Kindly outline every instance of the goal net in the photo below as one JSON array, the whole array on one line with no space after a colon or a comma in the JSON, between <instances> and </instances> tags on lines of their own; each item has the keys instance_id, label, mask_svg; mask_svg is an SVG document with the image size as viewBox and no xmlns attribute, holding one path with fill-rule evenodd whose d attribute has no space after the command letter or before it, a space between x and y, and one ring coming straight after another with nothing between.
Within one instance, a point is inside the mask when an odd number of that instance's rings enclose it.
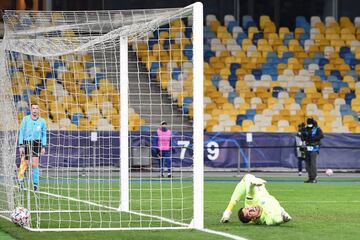
<instances>
[{"instance_id":1,"label":"goal net","mask_svg":"<svg viewBox=\"0 0 360 240\"><path fill-rule=\"evenodd\" d=\"M3 16L5 24L5 35L0 47L0 101L2 112L0 123L0 216L9 220L10 212L17 206L27 207L31 213L31 219L28 229L35 231L127 230L138 229L203 228L203 74L202 31L203 19L201 2L184 8L111 11L43 12L15 11L5 11ZM32 151L22 182L18 178L20 161L18 139L21 121L32 112L33 104L39 105L40 115L46 122L46 141L45 154L40 157L39 163L40 177L38 189L34 189L34 174L33 169L37 168ZM26 123L23 131L30 131Z\"/></svg>"}]
</instances>

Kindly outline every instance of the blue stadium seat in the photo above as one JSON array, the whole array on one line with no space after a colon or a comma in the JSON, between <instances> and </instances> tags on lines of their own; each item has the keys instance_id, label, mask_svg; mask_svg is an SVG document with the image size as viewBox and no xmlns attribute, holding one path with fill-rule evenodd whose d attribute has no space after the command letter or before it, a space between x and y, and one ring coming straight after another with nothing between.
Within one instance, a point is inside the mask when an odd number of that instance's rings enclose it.
<instances>
[{"instance_id":1,"label":"blue stadium seat","mask_svg":"<svg viewBox=\"0 0 360 240\"><path fill-rule=\"evenodd\" d=\"M230 69L231 73L235 73L238 68L241 68L241 64L239 63L231 63L230 65Z\"/></svg>"},{"instance_id":2,"label":"blue stadium seat","mask_svg":"<svg viewBox=\"0 0 360 240\"><path fill-rule=\"evenodd\" d=\"M294 53L290 51L285 51L287 52L283 52L283 54L282 59L286 59L286 63L287 61L287 59L294 57Z\"/></svg>"},{"instance_id":3,"label":"blue stadium seat","mask_svg":"<svg viewBox=\"0 0 360 240\"><path fill-rule=\"evenodd\" d=\"M22 94L21 99L24 101L29 102L29 96L33 94L33 92L28 89L25 89Z\"/></svg>"},{"instance_id":4,"label":"blue stadium seat","mask_svg":"<svg viewBox=\"0 0 360 240\"><path fill-rule=\"evenodd\" d=\"M168 50L170 45L170 44L174 44L175 42L175 40L174 39L166 38L164 41L164 49Z\"/></svg>"},{"instance_id":5,"label":"blue stadium seat","mask_svg":"<svg viewBox=\"0 0 360 240\"><path fill-rule=\"evenodd\" d=\"M92 62L86 62L85 65L86 70L87 69L91 68L95 66L94 62L90 61Z\"/></svg>"},{"instance_id":6,"label":"blue stadium seat","mask_svg":"<svg viewBox=\"0 0 360 240\"><path fill-rule=\"evenodd\" d=\"M27 107L20 107L19 109L18 107L18 112L20 112L28 114L30 113L30 109Z\"/></svg>"},{"instance_id":7,"label":"blue stadium seat","mask_svg":"<svg viewBox=\"0 0 360 240\"><path fill-rule=\"evenodd\" d=\"M315 63L314 59L310 58L305 58L304 61L304 68L307 69L308 69L308 66L313 63Z\"/></svg>"},{"instance_id":8,"label":"blue stadium seat","mask_svg":"<svg viewBox=\"0 0 360 240\"><path fill-rule=\"evenodd\" d=\"M96 89L97 89L95 82L94 84L92 80L84 80L82 83L80 88L85 91L86 94L89 95Z\"/></svg>"},{"instance_id":9,"label":"blue stadium seat","mask_svg":"<svg viewBox=\"0 0 360 240\"><path fill-rule=\"evenodd\" d=\"M36 84L35 91L35 95L40 95L41 91L46 88L44 84L38 84L37 86Z\"/></svg>"},{"instance_id":10,"label":"blue stadium seat","mask_svg":"<svg viewBox=\"0 0 360 240\"><path fill-rule=\"evenodd\" d=\"M320 52L316 52L314 55L314 57L313 57L316 62L314 63L317 63L317 65L320 58L324 58L324 54Z\"/></svg>"},{"instance_id":11,"label":"blue stadium seat","mask_svg":"<svg viewBox=\"0 0 360 240\"><path fill-rule=\"evenodd\" d=\"M153 78L155 78L157 74L157 72L160 66L160 62L156 61L155 61L151 63L150 72L150 76ZM175 79L174 76L173 79Z\"/></svg>"},{"instance_id":12,"label":"blue stadium seat","mask_svg":"<svg viewBox=\"0 0 360 240\"><path fill-rule=\"evenodd\" d=\"M233 32L233 28L236 26L240 26L239 25L238 21L230 21L228 24L227 30L232 33Z\"/></svg>"},{"instance_id":13,"label":"blue stadium seat","mask_svg":"<svg viewBox=\"0 0 360 240\"><path fill-rule=\"evenodd\" d=\"M351 100L356 97L355 93L353 92L348 92L350 93L346 93L345 98L345 100L346 104L350 105L351 104Z\"/></svg>"},{"instance_id":14,"label":"blue stadium seat","mask_svg":"<svg viewBox=\"0 0 360 240\"><path fill-rule=\"evenodd\" d=\"M318 64L321 70L322 68L323 70L323 67L324 65L329 63L329 60L325 58L319 58L317 65Z\"/></svg>"},{"instance_id":15,"label":"blue stadium seat","mask_svg":"<svg viewBox=\"0 0 360 240\"><path fill-rule=\"evenodd\" d=\"M305 41L309 39L310 39L310 35L307 33L304 33L300 34L299 40L301 41L299 41L302 46L304 46Z\"/></svg>"},{"instance_id":16,"label":"blue stadium seat","mask_svg":"<svg viewBox=\"0 0 360 240\"><path fill-rule=\"evenodd\" d=\"M204 61L208 62L211 57L215 56L215 53L211 51L205 51L204 54Z\"/></svg>"},{"instance_id":17,"label":"blue stadium seat","mask_svg":"<svg viewBox=\"0 0 360 240\"><path fill-rule=\"evenodd\" d=\"M243 120L247 119L247 116L243 114L238 114L237 117L236 121L236 125L242 125Z\"/></svg>"},{"instance_id":18,"label":"blue stadium seat","mask_svg":"<svg viewBox=\"0 0 360 240\"><path fill-rule=\"evenodd\" d=\"M358 81L358 75L356 71L354 70L348 70L346 74L353 77L355 81Z\"/></svg>"},{"instance_id":19,"label":"blue stadium seat","mask_svg":"<svg viewBox=\"0 0 360 240\"><path fill-rule=\"evenodd\" d=\"M140 131L143 132L150 132L151 129L150 126L146 125L141 125L140 127Z\"/></svg>"},{"instance_id":20,"label":"blue stadium seat","mask_svg":"<svg viewBox=\"0 0 360 240\"><path fill-rule=\"evenodd\" d=\"M170 25L168 24L164 24L160 26L159 27L159 31L168 31L168 30L170 27ZM158 32L157 30L156 32Z\"/></svg>"},{"instance_id":21,"label":"blue stadium seat","mask_svg":"<svg viewBox=\"0 0 360 240\"><path fill-rule=\"evenodd\" d=\"M185 37L190 38L191 38L192 30L192 28L186 28L185 31Z\"/></svg>"},{"instance_id":22,"label":"blue stadium seat","mask_svg":"<svg viewBox=\"0 0 360 240\"><path fill-rule=\"evenodd\" d=\"M46 73L46 79L57 78L57 72L53 71L54 72L50 72Z\"/></svg>"},{"instance_id":23,"label":"blue stadium seat","mask_svg":"<svg viewBox=\"0 0 360 240\"><path fill-rule=\"evenodd\" d=\"M247 34L244 32L239 32L236 39L237 44L241 45L243 40L244 39L248 38Z\"/></svg>"},{"instance_id":24,"label":"blue stadium seat","mask_svg":"<svg viewBox=\"0 0 360 240\"><path fill-rule=\"evenodd\" d=\"M59 60L55 60L53 66L56 70L57 68L65 66L65 63L63 61Z\"/></svg>"},{"instance_id":25,"label":"blue stadium seat","mask_svg":"<svg viewBox=\"0 0 360 240\"><path fill-rule=\"evenodd\" d=\"M220 75L216 74L213 74L211 78L213 85L217 88L219 88L219 83L221 79Z\"/></svg>"},{"instance_id":26,"label":"blue stadium seat","mask_svg":"<svg viewBox=\"0 0 360 240\"><path fill-rule=\"evenodd\" d=\"M256 109L247 109L246 111L246 115L247 119L254 120L254 116L256 115Z\"/></svg>"},{"instance_id":27,"label":"blue stadium seat","mask_svg":"<svg viewBox=\"0 0 360 240\"><path fill-rule=\"evenodd\" d=\"M153 45L158 43L158 41L157 37L155 38L149 38L148 43L148 48L151 50L153 50ZM156 30L155 32L157 32ZM155 34L154 35L155 37Z\"/></svg>"},{"instance_id":28,"label":"blue stadium seat","mask_svg":"<svg viewBox=\"0 0 360 240\"><path fill-rule=\"evenodd\" d=\"M183 103L183 111L186 115L187 114L189 113L189 109L190 105L193 101L193 98L189 96L185 97L184 96Z\"/></svg>"},{"instance_id":29,"label":"blue stadium seat","mask_svg":"<svg viewBox=\"0 0 360 240\"><path fill-rule=\"evenodd\" d=\"M307 22L305 17L303 16L296 16L295 21L296 27L302 27L303 23L306 23Z\"/></svg>"},{"instance_id":30,"label":"blue stadium seat","mask_svg":"<svg viewBox=\"0 0 360 240\"><path fill-rule=\"evenodd\" d=\"M181 72L181 68L173 68L171 73L172 79L177 80L178 80L178 78Z\"/></svg>"},{"instance_id":31,"label":"blue stadium seat","mask_svg":"<svg viewBox=\"0 0 360 240\"><path fill-rule=\"evenodd\" d=\"M277 81L278 80L278 76L277 71L275 68L271 74L270 72L270 76L271 76L273 81Z\"/></svg>"},{"instance_id":32,"label":"blue stadium seat","mask_svg":"<svg viewBox=\"0 0 360 240\"><path fill-rule=\"evenodd\" d=\"M240 95L236 92L229 92L228 97L228 101L233 104L234 103L234 99Z\"/></svg>"},{"instance_id":33,"label":"blue stadium seat","mask_svg":"<svg viewBox=\"0 0 360 240\"><path fill-rule=\"evenodd\" d=\"M284 40L284 45L288 46L290 40L294 39L294 34L291 32L287 33L284 35L284 39L283 42Z\"/></svg>"},{"instance_id":34,"label":"blue stadium seat","mask_svg":"<svg viewBox=\"0 0 360 240\"><path fill-rule=\"evenodd\" d=\"M275 86L273 89L272 94L273 97L277 98L279 93L279 92L284 91L284 88L279 86Z\"/></svg>"},{"instance_id":35,"label":"blue stadium seat","mask_svg":"<svg viewBox=\"0 0 360 240\"><path fill-rule=\"evenodd\" d=\"M351 113L351 109L350 105L345 104L341 104L343 105L340 105L340 113L342 116L347 115L349 115Z\"/></svg>"},{"instance_id":36,"label":"blue stadium seat","mask_svg":"<svg viewBox=\"0 0 360 240\"><path fill-rule=\"evenodd\" d=\"M340 81L336 82L332 82L332 85L335 92L337 92L341 89L340 88L344 87L348 87L348 83L347 82L343 82Z\"/></svg>"},{"instance_id":37,"label":"blue stadium seat","mask_svg":"<svg viewBox=\"0 0 360 240\"><path fill-rule=\"evenodd\" d=\"M332 75L331 75L327 77L327 81L332 82L336 82L340 80L336 77L337 76Z\"/></svg>"},{"instance_id":38,"label":"blue stadium seat","mask_svg":"<svg viewBox=\"0 0 360 240\"><path fill-rule=\"evenodd\" d=\"M262 73L261 69L252 69L252 73L254 76L256 80L260 80Z\"/></svg>"},{"instance_id":39,"label":"blue stadium seat","mask_svg":"<svg viewBox=\"0 0 360 240\"><path fill-rule=\"evenodd\" d=\"M252 41L254 45L257 45L257 43L259 39L263 39L264 36L262 32L258 32L254 33Z\"/></svg>"},{"instance_id":40,"label":"blue stadium seat","mask_svg":"<svg viewBox=\"0 0 360 240\"><path fill-rule=\"evenodd\" d=\"M237 75L233 74L231 74L230 76L229 74L228 80L230 85L234 88L236 87L236 83L238 79Z\"/></svg>"},{"instance_id":41,"label":"blue stadium seat","mask_svg":"<svg viewBox=\"0 0 360 240\"><path fill-rule=\"evenodd\" d=\"M186 44L184 48L184 55L187 56L190 61L192 60L193 56L193 48L192 44Z\"/></svg>"},{"instance_id":42,"label":"blue stadium seat","mask_svg":"<svg viewBox=\"0 0 360 240\"><path fill-rule=\"evenodd\" d=\"M345 55L349 53L351 53L351 51L349 47L344 46L340 48L340 53L339 54L341 58L345 58Z\"/></svg>"},{"instance_id":43,"label":"blue stadium seat","mask_svg":"<svg viewBox=\"0 0 360 240\"><path fill-rule=\"evenodd\" d=\"M331 76L334 76L339 80L343 79L342 78L341 74L339 70L331 70L330 73Z\"/></svg>"},{"instance_id":44,"label":"blue stadium seat","mask_svg":"<svg viewBox=\"0 0 360 240\"><path fill-rule=\"evenodd\" d=\"M255 21L250 21L249 23L248 21L245 27L246 30L251 27L257 27L257 25Z\"/></svg>"},{"instance_id":45,"label":"blue stadium seat","mask_svg":"<svg viewBox=\"0 0 360 240\"><path fill-rule=\"evenodd\" d=\"M21 95L13 95L13 98L15 103L21 100Z\"/></svg>"},{"instance_id":46,"label":"blue stadium seat","mask_svg":"<svg viewBox=\"0 0 360 240\"><path fill-rule=\"evenodd\" d=\"M350 64L349 64L352 69L354 69L357 64L360 64L360 59L351 59L350 62Z\"/></svg>"},{"instance_id":47,"label":"blue stadium seat","mask_svg":"<svg viewBox=\"0 0 360 240\"><path fill-rule=\"evenodd\" d=\"M81 118L85 118L84 114L82 113L74 113L71 118L71 122L74 124L78 126L79 124L79 119Z\"/></svg>"},{"instance_id":48,"label":"blue stadium seat","mask_svg":"<svg viewBox=\"0 0 360 240\"><path fill-rule=\"evenodd\" d=\"M344 62L350 66L350 68L353 62L354 64L355 54L351 52L350 53L346 53L344 56Z\"/></svg>"},{"instance_id":49,"label":"blue stadium seat","mask_svg":"<svg viewBox=\"0 0 360 240\"><path fill-rule=\"evenodd\" d=\"M96 73L95 78L95 83L98 84L100 80L105 79L103 78L107 78L106 77L104 73Z\"/></svg>"},{"instance_id":50,"label":"blue stadium seat","mask_svg":"<svg viewBox=\"0 0 360 240\"><path fill-rule=\"evenodd\" d=\"M305 93L301 92L297 92L295 95L295 102L299 104L301 104L302 99L305 97Z\"/></svg>"},{"instance_id":51,"label":"blue stadium seat","mask_svg":"<svg viewBox=\"0 0 360 240\"><path fill-rule=\"evenodd\" d=\"M316 70L315 71L315 75L320 77L322 81L323 80L326 80L327 78L324 71L320 69Z\"/></svg>"}]
</instances>

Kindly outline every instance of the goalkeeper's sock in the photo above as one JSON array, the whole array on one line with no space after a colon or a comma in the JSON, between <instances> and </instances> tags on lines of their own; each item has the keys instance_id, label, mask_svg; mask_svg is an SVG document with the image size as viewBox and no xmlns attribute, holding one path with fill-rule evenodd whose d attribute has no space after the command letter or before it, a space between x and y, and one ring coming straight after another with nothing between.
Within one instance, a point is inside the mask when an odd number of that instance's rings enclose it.
<instances>
[{"instance_id":1,"label":"goalkeeper's sock","mask_svg":"<svg viewBox=\"0 0 360 240\"><path fill-rule=\"evenodd\" d=\"M32 169L32 173L33 181L34 185L38 185L39 181L39 168L34 168Z\"/></svg>"}]
</instances>

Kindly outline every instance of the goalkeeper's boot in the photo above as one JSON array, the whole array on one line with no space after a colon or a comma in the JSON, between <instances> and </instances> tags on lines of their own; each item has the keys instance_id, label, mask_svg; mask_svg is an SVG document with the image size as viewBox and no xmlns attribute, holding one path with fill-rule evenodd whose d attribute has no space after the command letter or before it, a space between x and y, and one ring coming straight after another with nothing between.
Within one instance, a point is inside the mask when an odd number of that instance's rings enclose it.
<instances>
[{"instance_id":1,"label":"goalkeeper's boot","mask_svg":"<svg viewBox=\"0 0 360 240\"><path fill-rule=\"evenodd\" d=\"M291 217L283 208L283 210L281 214L282 218L284 222L288 222L293 219Z\"/></svg>"},{"instance_id":2,"label":"goalkeeper's boot","mask_svg":"<svg viewBox=\"0 0 360 240\"><path fill-rule=\"evenodd\" d=\"M34 184L34 188L33 186L34 192L38 192L38 185L36 184Z\"/></svg>"}]
</instances>

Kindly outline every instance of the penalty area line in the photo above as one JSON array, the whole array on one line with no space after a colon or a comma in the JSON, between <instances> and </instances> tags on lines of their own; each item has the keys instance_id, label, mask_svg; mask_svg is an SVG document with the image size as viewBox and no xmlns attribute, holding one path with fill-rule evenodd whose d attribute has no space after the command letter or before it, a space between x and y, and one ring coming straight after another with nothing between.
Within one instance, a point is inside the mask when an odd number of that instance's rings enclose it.
<instances>
[{"instance_id":1,"label":"penalty area line","mask_svg":"<svg viewBox=\"0 0 360 240\"><path fill-rule=\"evenodd\" d=\"M239 236L224 232L218 231L213 230L204 228L205 229L197 229L197 230L212 234L221 236L236 240L246 240L248 239Z\"/></svg>"}]
</instances>

